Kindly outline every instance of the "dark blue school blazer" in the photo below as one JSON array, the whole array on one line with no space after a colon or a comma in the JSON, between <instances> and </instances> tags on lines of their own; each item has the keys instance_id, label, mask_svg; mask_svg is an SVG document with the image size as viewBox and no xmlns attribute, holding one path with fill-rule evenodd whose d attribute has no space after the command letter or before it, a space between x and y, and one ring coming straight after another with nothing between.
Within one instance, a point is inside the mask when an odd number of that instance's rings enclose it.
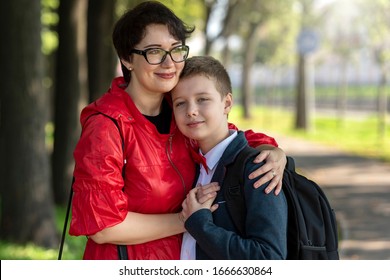
<instances>
[{"instance_id":1,"label":"dark blue school blazer","mask_svg":"<svg viewBox=\"0 0 390 280\"><path fill-rule=\"evenodd\" d=\"M214 259L221 260L225 259L250 260L268 260L285 259L287 255L287 240L286 236L287 228L287 203L283 191L277 196L272 193L268 195L264 193L267 183L256 189L252 185L257 179L249 180L248 175L265 163L255 164L251 158L247 161L245 169L245 195L247 210L247 215L245 224L246 230L246 236L244 237L239 235L235 227L227 209L222 188L218 193L215 202L219 204L218 209L213 213L207 209L202 209L192 214L185 222L185 228L196 239L196 259ZM212 182L218 181L222 187L222 182L225 175L225 166L234 161L238 153L248 144L243 132L239 131L237 136L225 150L217 166Z\"/></svg>"}]
</instances>

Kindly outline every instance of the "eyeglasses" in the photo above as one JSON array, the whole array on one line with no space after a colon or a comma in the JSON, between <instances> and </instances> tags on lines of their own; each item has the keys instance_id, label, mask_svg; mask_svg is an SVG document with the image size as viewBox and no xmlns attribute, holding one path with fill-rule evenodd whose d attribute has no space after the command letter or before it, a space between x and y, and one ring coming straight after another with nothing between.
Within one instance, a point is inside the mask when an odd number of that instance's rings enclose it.
<instances>
[{"instance_id":1,"label":"eyeglasses","mask_svg":"<svg viewBox=\"0 0 390 280\"><path fill-rule=\"evenodd\" d=\"M180 45L175 47L169 51L167 51L161 48L151 48L143 50L140 50L134 49L130 51L130 54L135 53L141 55L143 55L147 62L152 65L157 65L162 63L166 58L167 54L169 54L172 60L177 63L182 62L188 57L189 51L189 47L185 45Z\"/></svg>"}]
</instances>

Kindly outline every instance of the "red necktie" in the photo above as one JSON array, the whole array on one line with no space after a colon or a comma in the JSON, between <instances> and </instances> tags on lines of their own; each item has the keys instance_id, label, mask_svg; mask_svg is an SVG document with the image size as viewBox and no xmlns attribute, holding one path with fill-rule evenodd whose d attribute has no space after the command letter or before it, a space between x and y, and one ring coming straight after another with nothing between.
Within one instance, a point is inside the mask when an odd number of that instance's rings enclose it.
<instances>
[{"instance_id":1,"label":"red necktie","mask_svg":"<svg viewBox=\"0 0 390 280\"><path fill-rule=\"evenodd\" d=\"M207 173L208 175L208 167L206 162L206 158L198 152L192 149L190 149L191 151L191 155L194 160L197 164L199 164L203 165L203 166Z\"/></svg>"}]
</instances>

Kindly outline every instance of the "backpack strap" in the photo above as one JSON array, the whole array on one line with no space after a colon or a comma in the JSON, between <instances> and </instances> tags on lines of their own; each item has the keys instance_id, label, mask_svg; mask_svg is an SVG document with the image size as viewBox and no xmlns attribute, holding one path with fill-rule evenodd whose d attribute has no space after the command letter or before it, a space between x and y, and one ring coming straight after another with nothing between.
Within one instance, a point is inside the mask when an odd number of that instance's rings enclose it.
<instances>
[{"instance_id":1,"label":"backpack strap","mask_svg":"<svg viewBox=\"0 0 390 280\"><path fill-rule=\"evenodd\" d=\"M60 243L58 258L58 260L61 260L62 256L63 248L65 240L67 227L68 223L69 216L70 212L71 205L73 193L73 189L72 187L75 179L73 176L72 180L70 192L68 202L67 207L64 224L63 230Z\"/></svg>"},{"instance_id":2,"label":"backpack strap","mask_svg":"<svg viewBox=\"0 0 390 280\"><path fill-rule=\"evenodd\" d=\"M259 154L259 151L247 145L238 155L234 161L231 165L227 166L226 175L222 185L223 187L225 197L228 210L230 215L237 230L241 236L246 236L245 224L247 211L246 210L245 195L244 186L245 166L247 161L251 158ZM287 156L286 170L295 171L295 163L293 157Z\"/></svg>"},{"instance_id":3,"label":"backpack strap","mask_svg":"<svg viewBox=\"0 0 390 280\"><path fill-rule=\"evenodd\" d=\"M246 212L245 193L243 188L245 179L245 166L248 159L260 153L259 151L251 147L247 146L242 150L240 151L233 163L227 166L226 175L223 181L222 187L226 201L227 207L230 215L237 230L241 236L246 236L245 226L246 216Z\"/></svg>"},{"instance_id":4,"label":"backpack strap","mask_svg":"<svg viewBox=\"0 0 390 280\"><path fill-rule=\"evenodd\" d=\"M285 168L290 171L296 172L295 171L295 163L294 158L293 158L290 156L286 156L287 161L286 166Z\"/></svg>"}]
</instances>

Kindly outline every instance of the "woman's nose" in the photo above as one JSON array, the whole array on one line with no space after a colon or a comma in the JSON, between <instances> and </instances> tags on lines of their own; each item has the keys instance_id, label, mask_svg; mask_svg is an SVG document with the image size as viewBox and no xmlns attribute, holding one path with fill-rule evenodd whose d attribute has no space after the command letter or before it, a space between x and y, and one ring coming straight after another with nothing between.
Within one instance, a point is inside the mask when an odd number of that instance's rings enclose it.
<instances>
[{"instance_id":1,"label":"woman's nose","mask_svg":"<svg viewBox=\"0 0 390 280\"><path fill-rule=\"evenodd\" d=\"M166 67L169 66L173 65L174 63L174 62L169 54L166 54L165 58L162 62L161 65Z\"/></svg>"}]
</instances>

